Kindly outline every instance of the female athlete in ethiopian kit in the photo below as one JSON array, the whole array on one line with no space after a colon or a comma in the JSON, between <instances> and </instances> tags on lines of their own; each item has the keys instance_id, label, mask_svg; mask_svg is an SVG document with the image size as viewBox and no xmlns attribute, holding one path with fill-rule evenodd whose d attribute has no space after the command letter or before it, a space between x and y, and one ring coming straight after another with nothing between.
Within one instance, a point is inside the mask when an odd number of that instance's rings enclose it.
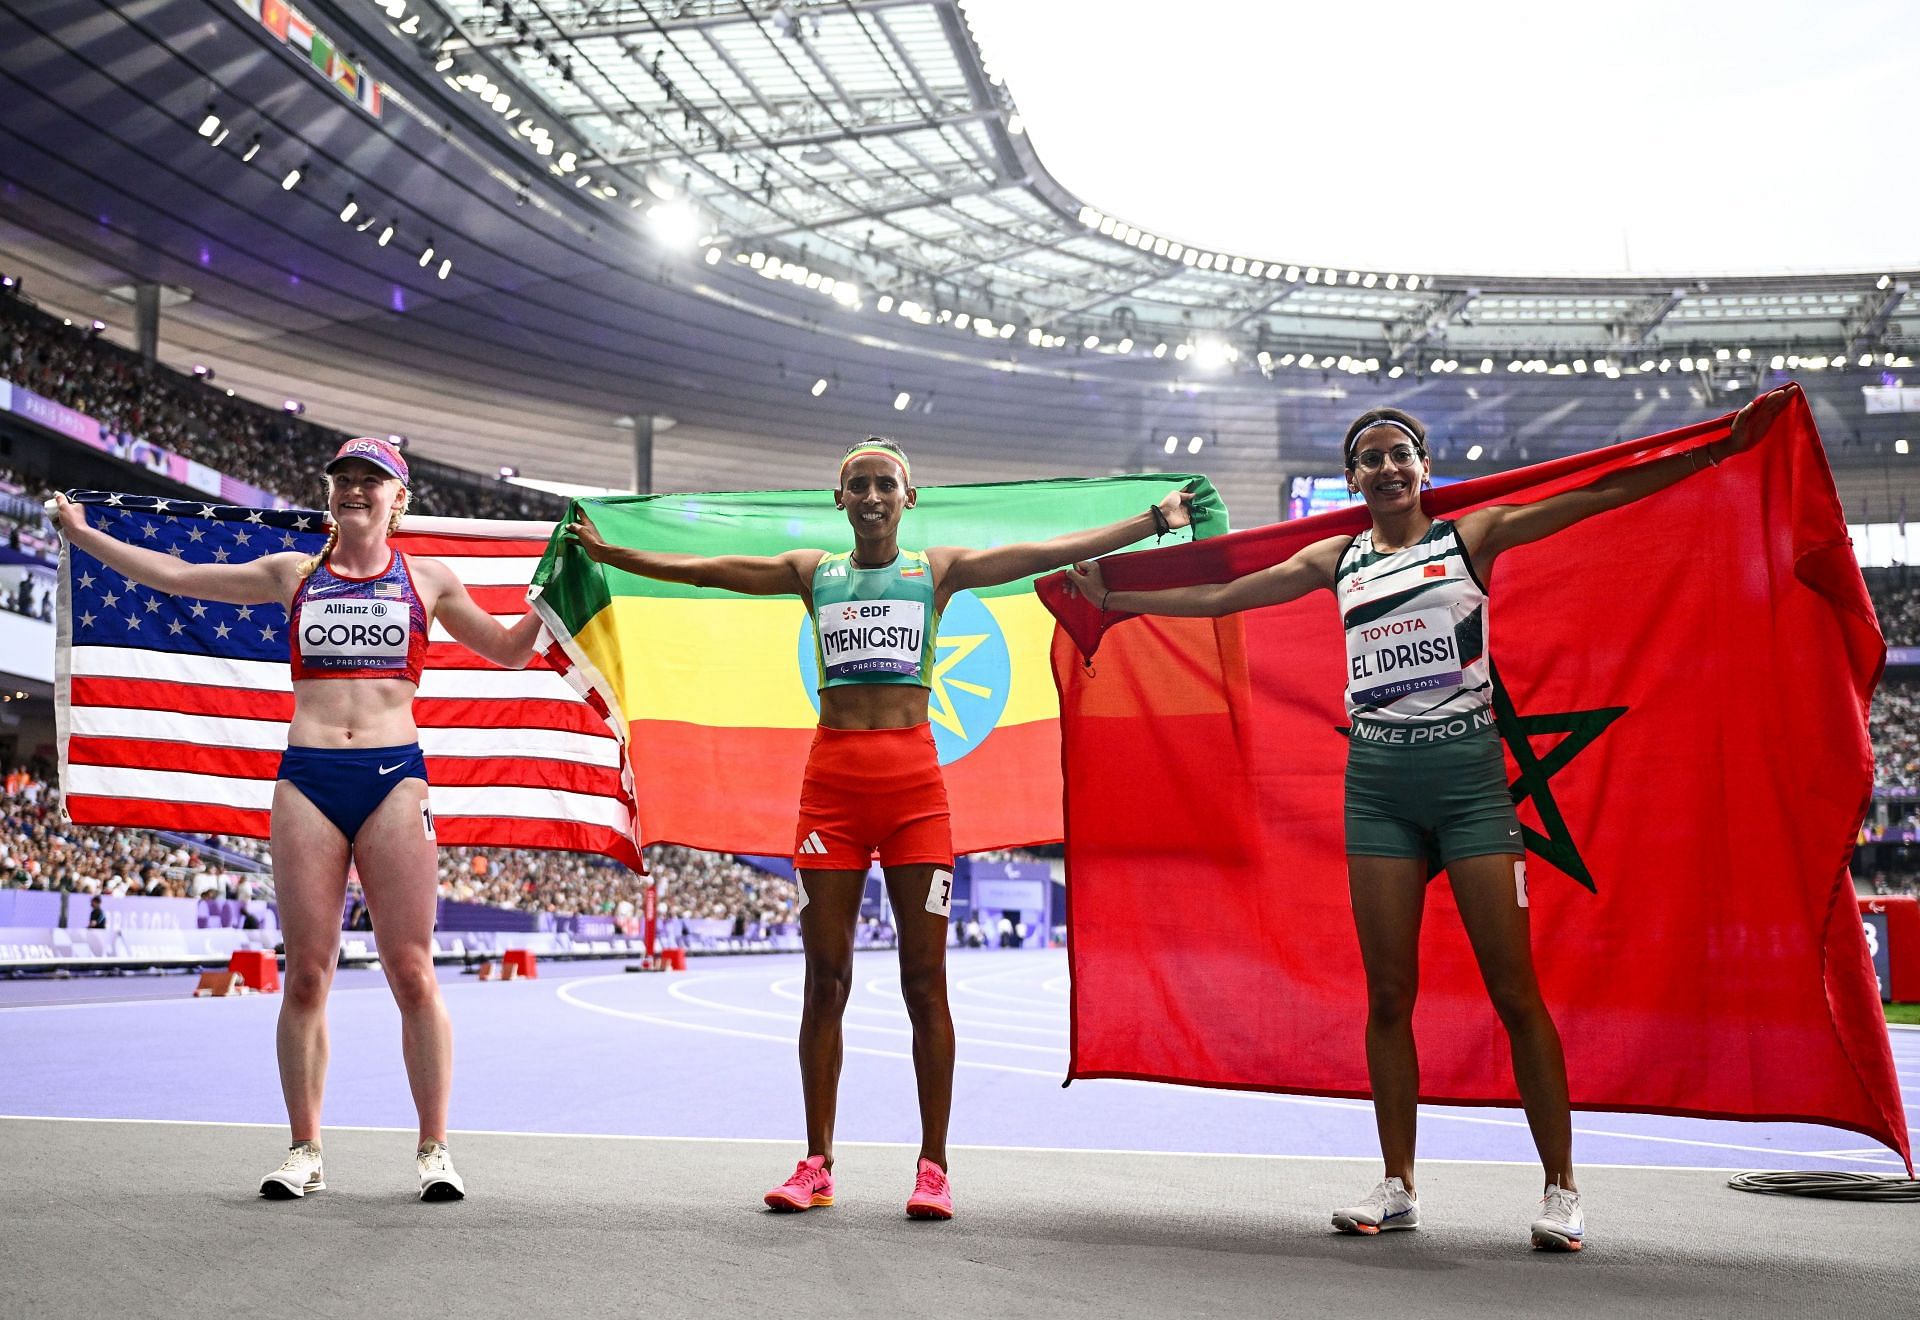
<instances>
[{"instance_id":1,"label":"female athlete in ethiopian kit","mask_svg":"<svg viewBox=\"0 0 1920 1320\"><path fill-rule=\"evenodd\" d=\"M402 1017L402 1050L419 1121L416 1167L423 1200L459 1200L465 1193L446 1146L453 1043L432 960L437 890L437 853L423 757L412 712L433 621L482 658L515 669L528 664L540 623L531 612L507 628L481 609L446 564L393 551L387 542L407 508L409 472L397 448L377 438L346 441L327 466L330 535L318 556L282 551L239 564L191 563L120 541L86 524L82 507L58 496L58 528L74 546L139 584L170 594L240 605L279 604L288 610L293 711L272 801L270 829L276 900L286 955L286 977L277 1031L278 1060L293 1142L286 1160L259 1185L263 1197L291 1200L325 1188L319 1126L328 1050L325 1007L337 959L349 863L358 868L378 937L380 960Z\"/></svg>"},{"instance_id":2,"label":"female athlete in ethiopian kit","mask_svg":"<svg viewBox=\"0 0 1920 1320\"><path fill-rule=\"evenodd\" d=\"M585 519L569 528L592 559L638 575L753 595L798 595L814 621L820 680L820 721L806 766L793 851L803 890L800 919L807 974L798 1042L809 1151L790 1178L763 1198L775 1210L800 1211L833 1203L833 1133L842 1051L842 1019L851 986L854 930L870 861L878 852L897 922L902 994L911 1020L923 1139L908 1216L944 1220L953 1215L945 1148L956 1046L947 1003L944 962L953 858L947 798L927 712L939 617L955 593L1018 580L1089 555L1105 553L1190 522L1190 495L1178 490L1135 517L1095 530L988 550L953 548L905 549L897 538L902 515L917 502L907 458L893 441L874 438L851 447L842 461L834 497L854 528L852 551L793 550L774 557L673 555L609 546Z\"/></svg>"},{"instance_id":3,"label":"female athlete in ethiopian kit","mask_svg":"<svg viewBox=\"0 0 1920 1320\"><path fill-rule=\"evenodd\" d=\"M1544 538L1590 516L1631 503L1750 446L1789 398L1777 391L1742 408L1728 441L1651 463L1528 505L1487 507L1450 519L1432 519L1420 505L1431 468L1422 423L1395 408L1370 409L1349 427L1344 444L1348 488L1363 498L1373 518L1370 531L1316 541L1281 563L1223 584L1145 592L1107 590L1098 564L1078 564L1068 584L1105 611L1210 617L1290 601L1322 588L1335 592L1348 638L1347 709L1351 722L1345 813L1350 890L1368 988L1367 1059L1386 1176L1361 1203L1334 1211L1332 1224L1342 1232L1368 1234L1419 1226L1414 1170L1418 1068L1412 1027L1419 933L1431 861L1447 869L1467 935L1511 1044L1515 1075L1547 1181L1541 1210L1529 1231L1537 1249L1579 1251L1585 1228L1571 1164L1571 1119L1562 1046L1539 991L1531 955L1520 832L1491 711L1486 585L1501 551Z\"/></svg>"}]
</instances>

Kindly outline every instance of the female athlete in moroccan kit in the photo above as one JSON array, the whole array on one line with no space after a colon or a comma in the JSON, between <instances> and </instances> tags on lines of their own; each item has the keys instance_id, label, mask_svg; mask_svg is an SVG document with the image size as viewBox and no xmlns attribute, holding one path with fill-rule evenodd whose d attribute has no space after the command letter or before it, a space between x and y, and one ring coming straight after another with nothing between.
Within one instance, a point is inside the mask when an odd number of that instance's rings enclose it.
<instances>
[{"instance_id":1,"label":"female athlete in moroccan kit","mask_svg":"<svg viewBox=\"0 0 1920 1320\"><path fill-rule=\"evenodd\" d=\"M953 858L947 799L927 712L940 614L956 592L1007 583L1189 523L1191 496L1177 490L1141 514L1104 528L988 550L954 548L902 549L897 538L901 517L917 501L907 458L892 441L874 438L851 447L842 461L834 497L854 528L853 551L794 550L772 557L672 555L610 546L585 519L569 528L591 559L638 575L753 595L798 595L814 623L820 679L820 720L803 781L794 853L803 891L800 919L807 971L799 1043L809 1153L789 1180L765 1195L771 1209L798 1211L833 1203L833 1129L842 1051L841 1022L851 986L854 930L869 863L878 851L898 927L902 994L911 1020L923 1139L908 1215L943 1220L952 1216L945 1143L951 1099L955 1041L946 998L944 959Z\"/></svg>"},{"instance_id":2,"label":"female athlete in moroccan kit","mask_svg":"<svg viewBox=\"0 0 1920 1320\"><path fill-rule=\"evenodd\" d=\"M1079 564L1067 584L1102 609L1204 618L1286 602L1322 588L1335 591L1347 635L1346 707L1351 721L1345 815L1350 891L1368 989L1367 1058L1386 1176L1362 1203L1334 1211L1333 1225L1343 1232L1370 1234L1419 1226L1414 1167L1418 1067L1412 1027L1418 944L1430 859L1445 868L1491 999L1509 1034L1515 1075L1547 1181L1540 1214L1529 1227L1535 1248L1579 1251L1585 1227L1571 1164L1571 1119L1561 1042L1540 995L1529 943L1521 838L1491 708L1486 585L1499 553L1652 494L1751 445L1788 401L1782 390L1751 402L1735 419L1730 440L1645 465L1528 505L1485 507L1450 520L1430 518L1420 503L1431 468L1422 423L1395 408L1371 409L1350 425L1344 443L1348 489L1362 496L1373 518L1370 531L1317 541L1280 563L1228 583L1148 592L1107 591L1099 564Z\"/></svg>"},{"instance_id":3,"label":"female athlete in moroccan kit","mask_svg":"<svg viewBox=\"0 0 1920 1320\"><path fill-rule=\"evenodd\" d=\"M465 1193L446 1146L453 1040L432 962L438 860L423 757L412 712L433 620L474 653L504 667L526 666L540 625L531 612L507 628L483 611L446 564L395 552L387 542L407 508L409 472L401 452L381 439L347 440L327 466L331 534L318 556L275 552L245 563L191 563L119 541L86 523L81 506L57 496L58 528L71 544L132 580L170 594L240 605L278 604L289 610L293 713L272 799L271 828L276 896L286 953L286 977L277 1031L277 1053L293 1143L286 1160L260 1183L261 1195L286 1200L325 1188L319 1123L328 1055L326 1002L337 960L349 862L358 866L378 937L381 963L401 1013L403 1055L420 1123L416 1165L423 1200L459 1200Z\"/></svg>"}]
</instances>

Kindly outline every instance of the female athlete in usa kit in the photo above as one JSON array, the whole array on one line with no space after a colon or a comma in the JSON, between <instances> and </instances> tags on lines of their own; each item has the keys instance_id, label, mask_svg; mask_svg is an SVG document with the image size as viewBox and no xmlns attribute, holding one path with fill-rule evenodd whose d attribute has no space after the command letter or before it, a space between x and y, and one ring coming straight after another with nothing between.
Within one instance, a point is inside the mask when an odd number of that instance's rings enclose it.
<instances>
[{"instance_id":1,"label":"female athlete in usa kit","mask_svg":"<svg viewBox=\"0 0 1920 1320\"><path fill-rule=\"evenodd\" d=\"M1365 1235L1419 1226L1414 1167L1418 1066L1411 1022L1417 985L1417 949L1430 862L1445 868L1489 995L1508 1033L1517 1083L1547 1181L1540 1212L1529 1227L1534 1248L1579 1251L1585 1226L1571 1166L1571 1123L1565 1063L1559 1037L1539 992L1529 941L1520 825L1509 794L1500 740L1493 725L1487 637L1488 583L1499 554L1647 496L1752 445L1790 396L1778 390L1741 409L1728 440L1640 466L1532 504L1481 508L1452 519L1432 519L1421 506L1431 468L1422 423L1396 408L1370 409L1350 425L1343 444L1349 489L1363 498L1373 520L1368 532L1316 541L1285 561L1228 583L1157 591L1108 591L1098 564L1077 564L1068 585L1105 611L1211 617L1294 600L1320 588L1334 591L1347 632L1350 738L1345 815L1350 892L1368 990L1367 1059L1386 1176L1362 1202L1333 1212L1334 1228ZM1422 621L1453 645L1410 647L1404 641Z\"/></svg>"},{"instance_id":2,"label":"female athlete in usa kit","mask_svg":"<svg viewBox=\"0 0 1920 1320\"><path fill-rule=\"evenodd\" d=\"M803 780L794 854L802 885L801 926L807 977L798 1039L809 1151L790 1178L763 1198L771 1209L796 1211L833 1204L833 1130L842 1051L841 1023L851 985L854 930L870 860L879 853L898 929L901 990L911 1020L923 1139L908 1216L944 1220L953 1214L945 1142L951 1099L955 1039L947 1004L944 962L953 856L946 794L927 712L939 616L956 592L1008 583L1190 523L1190 495L1177 490L1141 514L1113 525L1040 542L977 550L956 548L902 549L897 536L902 516L917 500L906 455L891 441L874 438L851 447L841 463L834 499L854 528L853 551L794 550L775 557L669 555L611 546L584 519L570 528L590 558L638 575L753 595L798 595L814 623L820 678L820 719Z\"/></svg>"},{"instance_id":3,"label":"female athlete in usa kit","mask_svg":"<svg viewBox=\"0 0 1920 1320\"><path fill-rule=\"evenodd\" d=\"M325 1007L337 959L349 862L357 866L374 923L382 966L401 1013L403 1054L419 1122L416 1168L423 1200L460 1200L465 1191L445 1145L453 1044L432 961L437 889L437 854L423 757L412 712L433 620L481 658L516 669L529 662L540 623L531 612L507 628L479 608L450 569L434 560L401 555L387 545L408 505L408 468L397 448L380 439L347 440L326 467L330 534L319 555L280 552L241 564L189 563L117 540L86 523L82 507L57 496L58 526L70 543L135 582L169 594L241 605L279 604L289 611L293 712L271 807L271 850L287 967L277 1032L279 1070L293 1138L289 1156L260 1186L262 1196L286 1200L324 1189L320 1121L328 1048Z\"/></svg>"}]
</instances>

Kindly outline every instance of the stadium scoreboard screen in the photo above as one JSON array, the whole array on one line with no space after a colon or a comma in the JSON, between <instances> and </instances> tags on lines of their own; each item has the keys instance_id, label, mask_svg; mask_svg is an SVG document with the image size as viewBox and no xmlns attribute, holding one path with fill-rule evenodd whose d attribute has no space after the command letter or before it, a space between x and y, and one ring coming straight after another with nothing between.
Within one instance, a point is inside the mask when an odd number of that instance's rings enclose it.
<instances>
[{"instance_id":1,"label":"stadium scoreboard screen","mask_svg":"<svg viewBox=\"0 0 1920 1320\"><path fill-rule=\"evenodd\" d=\"M1344 475L1328 476L1294 476L1289 483L1286 518L1294 519L1312 516L1361 502L1359 496L1349 493ZM1463 479L1458 477L1434 476L1431 483L1436 487L1455 483Z\"/></svg>"}]
</instances>

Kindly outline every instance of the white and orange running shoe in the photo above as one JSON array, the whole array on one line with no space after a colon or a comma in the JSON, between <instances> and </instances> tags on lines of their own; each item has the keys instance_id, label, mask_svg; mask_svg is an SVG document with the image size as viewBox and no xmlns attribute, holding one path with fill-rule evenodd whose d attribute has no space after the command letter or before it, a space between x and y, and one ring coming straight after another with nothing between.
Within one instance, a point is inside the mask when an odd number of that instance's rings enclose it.
<instances>
[{"instance_id":1,"label":"white and orange running shoe","mask_svg":"<svg viewBox=\"0 0 1920 1320\"><path fill-rule=\"evenodd\" d=\"M1343 1234L1374 1235L1387 1231L1412 1230L1419 1227L1420 1220L1418 1199L1409 1194L1400 1177L1388 1177L1379 1183L1361 1203L1337 1209L1332 1214L1332 1227Z\"/></svg>"},{"instance_id":2,"label":"white and orange running shoe","mask_svg":"<svg viewBox=\"0 0 1920 1320\"><path fill-rule=\"evenodd\" d=\"M1582 1250L1584 1239L1584 1219L1579 1192L1550 1184L1542 1198L1540 1216L1531 1223L1531 1242L1534 1250L1576 1252Z\"/></svg>"}]
</instances>

